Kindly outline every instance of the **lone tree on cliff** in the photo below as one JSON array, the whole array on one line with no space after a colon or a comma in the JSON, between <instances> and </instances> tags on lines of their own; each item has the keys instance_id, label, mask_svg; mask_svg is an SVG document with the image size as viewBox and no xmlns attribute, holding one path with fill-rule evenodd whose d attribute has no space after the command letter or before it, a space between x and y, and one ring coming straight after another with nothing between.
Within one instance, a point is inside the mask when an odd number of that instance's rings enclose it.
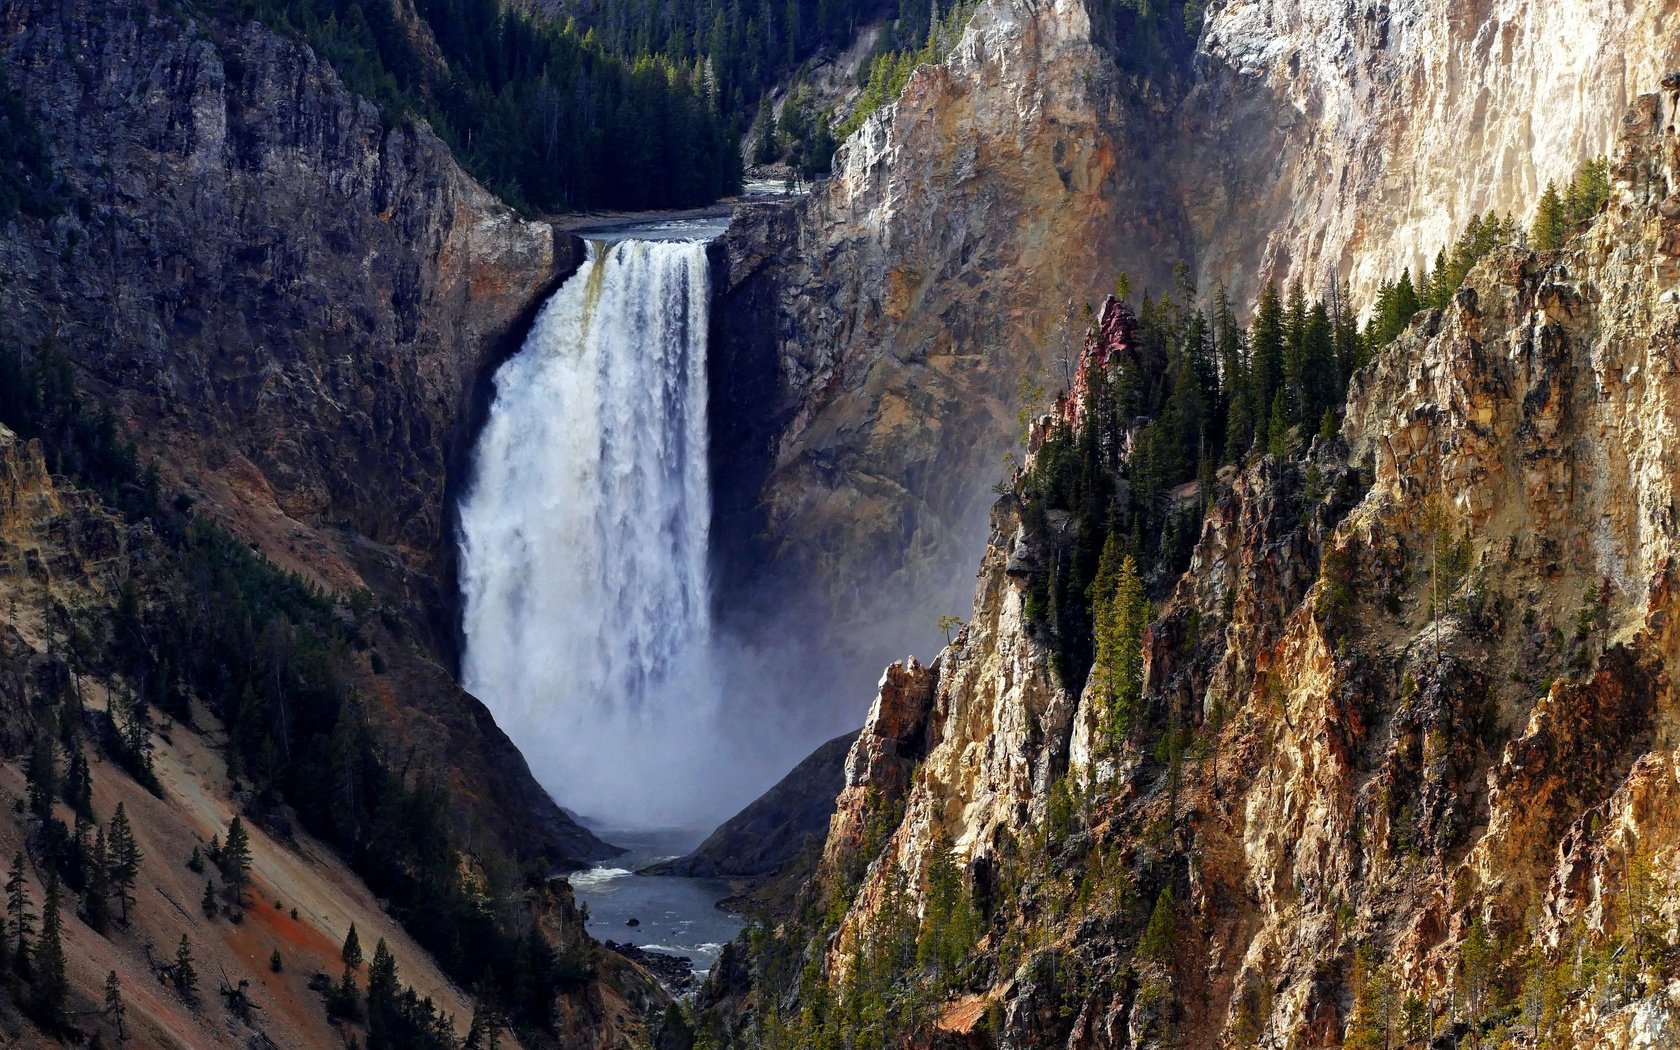
<instances>
[{"instance_id":1,"label":"lone tree on cliff","mask_svg":"<svg viewBox=\"0 0 1680 1050\"><path fill-rule=\"evenodd\" d=\"M230 904L237 907L243 905L245 889L248 885L251 860L249 837L240 817L236 815L229 828L226 843L222 846L218 859L218 864L224 878L224 892Z\"/></svg>"},{"instance_id":2,"label":"lone tree on cliff","mask_svg":"<svg viewBox=\"0 0 1680 1050\"><path fill-rule=\"evenodd\" d=\"M107 838L109 854L109 875L111 886L119 901L121 922L127 926L129 908L134 902L134 891L143 854L135 839L123 804L119 802L113 815Z\"/></svg>"}]
</instances>

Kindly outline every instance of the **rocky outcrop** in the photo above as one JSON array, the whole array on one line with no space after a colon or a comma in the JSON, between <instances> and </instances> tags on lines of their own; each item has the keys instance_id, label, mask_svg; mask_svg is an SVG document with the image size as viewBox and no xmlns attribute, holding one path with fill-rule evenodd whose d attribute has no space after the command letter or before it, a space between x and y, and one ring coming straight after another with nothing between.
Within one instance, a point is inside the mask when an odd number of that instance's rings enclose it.
<instances>
[{"instance_id":1,"label":"rocky outcrop","mask_svg":"<svg viewBox=\"0 0 1680 1050\"><path fill-rule=\"evenodd\" d=\"M1680 61L1680 46L1670 26L1680 7L1667 0L1626 7L1589 0L1503 0L1478 5L1457 0L1407 0L1360 7L1327 0L1231 0L1211 5L1201 44L1202 79L1184 111L1195 145L1179 156L1204 287L1222 279L1246 302L1257 277L1303 277L1310 287L1324 288L1332 273L1367 305L1378 282L1433 262L1436 251L1454 240L1470 217L1492 211L1528 220L1547 181L1567 182L1584 159L1611 151L1627 103Z\"/></svg>"},{"instance_id":2,"label":"rocky outcrop","mask_svg":"<svg viewBox=\"0 0 1680 1050\"><path fill-rule=\"evenodd\" d=\"M427 608L449 606L450 533L446 494L469 449L473 393L504 337L575 262L571 238L519 218L461 171L444 145L421 124L389 121L372 103L347 92L331 69L305 47L253 23L200 23L165 6L77 0L67 4L0 3L0 47L11 82L47 139L65 208L50 222L19 221L0 246L0 292L5 338L29 346L50 338L78 364L87 385L115 407L172 484L209 506L277 561L343 590L367 585L428 623Z\"/></svg>"},{"instance_id":3,"label":"rocky outcrop","mask_svg":"<svg viewBox=\"0 0 1680 1050\"><path fill-rule=\"evenodd\" d=\"M1677 1025L1669 958L1680 900L1661 873L1680 855L1680 826L1668 817L1680 765L1668 727L1674 707L1675 412L1680 403L1680 205L1680 76L1626 112L1612 169L1613 199L1592 229L1546 257L1510 247L1485 259L1446 309L1425 314L1355 380L1342 433L1291 464L1266 459L1228 481L1185 574L1144 638L1148 735L1099 760L1094 689L1075 700L1045 670L1009 579L1009 560L1032 558L999 527L988 549L972 621L935 664L926 754L904 794L904 818L873 860L829 950L830 973L844 973L849 950L868 943L895 893L924 908L930 864L943 851L964 865L967 891L985 902L990 874L1010 866L1011 845L1040 834L1061 790L1060 832L1045 835L925 1035L986 1032L1006 1046L1339 1044L1358 1035L1414 1040L1474 1026L1531 1045L1657 1046ZM1160 737L1175 723L1192 727L1181 749ZM829 845L850 826L845 795ZM848 781L854 809L868 787Z\"/></svg>"}]
</instances>

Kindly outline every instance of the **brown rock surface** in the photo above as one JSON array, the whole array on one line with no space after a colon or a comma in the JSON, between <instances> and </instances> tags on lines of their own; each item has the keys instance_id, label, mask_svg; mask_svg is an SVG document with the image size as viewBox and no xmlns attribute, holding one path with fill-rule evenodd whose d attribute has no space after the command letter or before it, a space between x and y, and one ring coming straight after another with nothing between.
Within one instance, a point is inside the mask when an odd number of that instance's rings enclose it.
<instances>
[{"instance_id":1,"label":"brown rock surface","mask_svg":"<svg viewBox=\"0 0 1680 1050\"><path fill-rule=\"evenodd\" d=\"M1147 698L1155 733L1174 709L1197 728L1177 783L1147 749L1130 746L1107 766L1092 744L1095 696L1069 697L1043 669L1031 631L1014 614L1024 589L1006 570L1019 542L1000 526L988 547L972 622L936 663L925 756L905 796L904 819L873 862L831 948L836 975L898 883L918 902L934 851L949 847L974 878L996 862L999 838L1033 835L1062 767L1093 785L1079 805L1081 827L1046 864L1076 881L1102 858L1121 857L1144 902L1058 914L1032 910L1045 893L1030 888L976 951L999 966L966 990L995 1003L1009 1045L1088 1047L1119 1045L1248 1045L1243 1038L1335 1046L1370 1019L1351 994L1355 947L1368 947L1397 992L1449 1024L1450 993L1464 1003L1463 946L1478 921L1499 945L1494 996L1522 1010L1527 957L1553 975L1552 1046L1665 1046L1680 1023L1670 968L1649 956L1630 979L1582 977L1577 960L1623 958L1637 933L1672 945L1680 900L1666 874L1641 884L1634 871L1670 871L1680 846L1673 806L1680 761L1674 749L1676 478L1680 299L1664 202L1680 179L1680 84L1637 102L1622 127L1608 212L1561 251L1542 257L1514 250L1484 260L1448 309L1424 315L1356 379L1341 439L1317 444L1304 463L1260 462L1238 477L1208 516L1193 562L1145 638ZM1177 933L1167 954L1140 960L1135 946L1157 886L1178 885ZM1467 567L1455 577L1434 551L1437 537L1466 537ZM1003 958L1013 930L1037 949ZM973 1014L972 995L957 995L945 1016ZM1046 978L1047 959L1079 978Z\"/></svg>"}]
</instances>

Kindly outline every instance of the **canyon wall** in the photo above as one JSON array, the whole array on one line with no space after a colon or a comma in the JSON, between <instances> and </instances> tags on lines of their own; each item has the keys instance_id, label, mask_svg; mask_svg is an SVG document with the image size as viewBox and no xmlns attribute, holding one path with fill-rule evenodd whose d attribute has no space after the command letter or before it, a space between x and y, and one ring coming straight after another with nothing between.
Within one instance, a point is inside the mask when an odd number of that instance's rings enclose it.
<instances>
[{"instance_id":1,"label":"canyon wall","mask_svg":"<svg viewBox=\"0 0 1680 1050\"><path fill-rule=\"evenodd\" d=\"M118 412L172 484L208 506L276 561L339 589L369 586L422 622L451 603L453 545L446 494L471 445L474 389L508 336L578 260L573 239L519 217L466 175L430 130L410 120L390 121L303 45L256 25L197 22L168 5L78 0L66 4L0 3L0 44L10 82L44 135L60 185L60 212L48 221L20 221L0 245L0 290L5 338L31 348L49 340L75 362L87 387Z\"/></svg>"},{"instance_id":2,"label":"canyon wall","mask_svg":"<svg viewBox=\"0 0 1680 1050\"><path fill-rule=\"evenodd\" d=\"M916 71L897 102L874 114L837 154L835 174L798 207L745 210L725 239L724 312L752 317L750 337L725 336L719 354L759 362L731 373L740 407L763 425L744 434L718 496L722 572L750 592L742 619L811 625L827 647L845 645L854 671L835 675L848 706L868 690L858 671L932 642L934 617L961 606L968 568L985 535L985 509L1037 389L1066 386L1083 303L1098 301L1124 271L1138 294L1180 293L1173 269L1182 262L1203 296L1222 284L1244 312L1266 278L1341 289L1369 309L1378 283L1432 260L1473 215L1496 209L1526 222L1547 180L1567 181L1582 161L1607 150L1634 85L1650 85L1680 59L1675 3L1410 0L1383 5L1235 0L1211 5L1196 54L1183 69L1165 54L1157 67L1122 69L1094 38L1082 0L986 0L946 62Z\"/></svg>"},{"instance_id":3,"label":"canyon wall","mask_svg":"<svg viewBox=\"0 0 1680 1050\"><path fill-rule=\"evenodd\" d=\"M1181 185L1187 187L1203 285L1223 281L1246 302L1260 280L1299 278L1322 291L1333 274L1366 307L1378 283L1434 262L1436 251L1454 241L1468 219L1492 210L1528 222L1547 181L1567 184L1582 161L1609 152L1625 105L1680 62L1680 6L1667 0L1632 4L1603 0L1401 0L1379 4L1231 0L1211 5L1198 56L1200 82L1182 110L1190 148L1178 157Z\"/></svg>"},{"instance_id":4,"label":"canyon wall","mask_svg":"<svg viewBox=\"0 0 1680 1050\"><path fill-rule=\"evenodd\" d=\"M0 340L35 351L49 346L71 359L80 387L113 412L166 485L284 568L342 594L366 589L388 615L377 629L392 673L366 676L367 711L393 753L429 762L452 785L463 823L519 852L584 863L607 851L547 797L483 707L452 681L453 540L449 493L467 459L490 365L523 336L522 321L576 262L575 239L519 217L462 172L444 145L419 123L389 122L307 48L254 24L202 24L166 5L80 0L64 4L0 3L0 49L10 85L42 132L58 182L56 215L15 218L0 239Z\"/></svg>"},{"instance_id":5,"label":"canyon wall","mask_svg":"<svg viewBox=\"0 0 1680 1050\"><path fill-rule=\"evenodd\" d=\"M1676 413L1680 336L1680 74L1619 120L1610 205L1592 227L1553 254L1506 247L1483 261L1446 309L1424 313L1355 380L1343 429L1293 462L1267 457L1222 481L1190 566L1143 636L1145 731L1117 745L1103 738L1104 702L1095 683L1075 697L1050 673L1048 650L1024 615L1025 571L1061 544L1055 517L1036 536L1020 527L1013 496L998 502L970 622L932 666L894 666L853 752L825 855L823 884L850 902L826 946L833 981L882 944L901 908L928 915L933 865L949 857L988 914L969 962L920 1024L926 1046L1117 1046L1419 1043L1438 1033L1516 1038L1518 1046L1664 1046L1680 1023L1670 951L1680 904L1667 878L1680 844L1672 803L1680 760L1675 744ZM884 813L903 813L884 838L864 834Z\"/></svg>"},{"instance_id":6,"label":"canyon wall","mask_svg":"<svg viewBox=\"0 0 1680 1050\"><path fill-rule=\"evenodd\" d=\"M961 607L993 483L1006 475L1022 406L1068 382L1080 337L1079 307L1112 288L1117 272L1129 269L1140 287L1169 288L1174 264L1191 253L1182 207L1164 182L1157 112L1170 105L1176 74L1164 68L1162 84L1123 75L1091 40L1090 21L1080 0L1022 3L982 3L948 61L916 70L897 102L874 113L836 154L834 174L798 206L758 206L740 211L721 245L720 315L752 318L723 332L718 352L732 403L773 425L722 442L737 451L718 493L722 574L740 582L762 619L808 625L823 650L844 649L834 669L854 698L868 689L864 668L933 639L935 616ZM856 720L854 707L830 731Z\"/></svg>"}]
</instances>

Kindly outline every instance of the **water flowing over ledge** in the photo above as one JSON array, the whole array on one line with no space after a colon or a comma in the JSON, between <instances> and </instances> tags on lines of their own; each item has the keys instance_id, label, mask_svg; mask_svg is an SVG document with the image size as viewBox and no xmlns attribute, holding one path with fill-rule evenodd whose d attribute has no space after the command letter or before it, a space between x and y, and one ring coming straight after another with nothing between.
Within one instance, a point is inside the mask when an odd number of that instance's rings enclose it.
<instances>
[{"instance_id":1,"label":"water flowing over ledge","mask_svg":"<svg viewBox=\"0 0 1680 1050\"><path fill-rule=\"evenodd\" d=\"M650 824L698 823L714 817L720 792L699 788L717 779L720 757L709 752L721 705L711 650L708 538L711 497L708 470L706 351L710 289L705 245L697 241L625 240L591 244L587 261L541 310L522 350L498 371L489 419L478 443L473 480L460 508L465 686L486 703L549 790L579 812Z\"/></svg>"}]
</instances>

